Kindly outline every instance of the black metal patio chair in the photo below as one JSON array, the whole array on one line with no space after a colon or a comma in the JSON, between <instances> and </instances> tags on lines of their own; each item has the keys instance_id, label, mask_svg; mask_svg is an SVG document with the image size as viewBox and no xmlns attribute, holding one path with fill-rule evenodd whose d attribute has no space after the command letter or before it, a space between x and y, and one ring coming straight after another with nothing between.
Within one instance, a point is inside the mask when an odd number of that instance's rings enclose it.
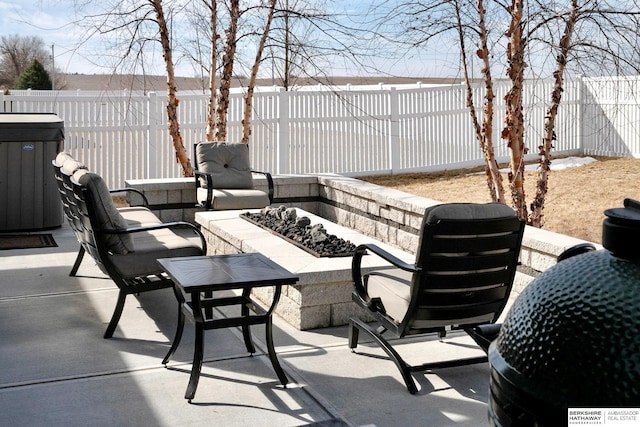
<instances>
[{"instance_id":1,"label":"black metal patio chair","mask_svg":"<svg viewBox=\"0 0 640 427\"><path fill-rule=\"evenodd\" d=\"M164 223L151 211L146 207L116 208L111 195L103 179L72 158L61 154L53 162L54 172L56 177L65 215L81 246L70 274L75 276L85 253L89 253L102 272L108 275L120 289L115 308L108 326L104 334L105 339L113 335L122 313L128 295L166 288L173 286L173 282L156 260L161 258L205 255L207 247L205 238L197 227L187 222L172 222Z\"/></svg>"},{"instance_id":2,"label":"black metal patio chair","mask_svg":"<svg viewBox=\"0 0 640 427\"><path fill-rule=\"evenodd\" d=\"M194 169L197 201L199 206L209 210L259 209L269 205L273 202L274 188L273 180L270 173L252 170L250 166L249 148L247 144L222 142L201 142L194 145ZM267 180L267 191L254 188L253 174L260 174L265 176Z\"/></svg>"},{"instance_id":3,"label":"black metal patio chair","mask_svg":"<svg viewBox=\"0 0 640 427\"><path fill-rule=\"evenodd\" d=\"M423 220L420 240L417 250L415 264L408 264L372 244L359 245L354 255L352 265L354 285L353 300L375 318L378 328L353 317L350 322L349 346L353 351L358 345L359 331L367 332L398 366L409 393L417 393L417 387L411 373L482 362L487 360L486 356L446 361L432 361L416 366L410 366L381 334L387 332L395 338L428 333L438 333L442 340L449 330L464 330L487 353L490 342L497 337L500 326L495 324L508 301L515 275L524 228L524 224L507 205L495 203L483 204L453 203L434 206L426 210ZM386 260L395 268L363 273L361 263L367 251Z\"/></svg>"}]
</instances>

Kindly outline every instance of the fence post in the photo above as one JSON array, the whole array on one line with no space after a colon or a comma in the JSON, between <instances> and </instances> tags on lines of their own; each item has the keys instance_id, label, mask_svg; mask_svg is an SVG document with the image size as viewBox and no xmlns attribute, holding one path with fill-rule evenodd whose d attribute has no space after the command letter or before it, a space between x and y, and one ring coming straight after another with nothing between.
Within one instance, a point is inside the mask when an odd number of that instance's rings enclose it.
<instances>
[{"instance_id":1,"label":"fence post","mask_svg":"<svg viewBox=\"0 0 640 427\"><path fill-rule=\"evenodd\" d=\"M388 147L389 163L389 167L392 174L399 172L400 168L400 138L399 109L399 96L396 87L391 87L389 92L390 100L390 119Z\"/></svg>"},{"instance_id":2,"label":"fence post","mask_svg":"<svg viewBox=\"0 0 640 427\"><path fill-rule=\"evenodd\" d=\"M585 83L584 76L579 76L573 81L577 81L578 86L578 116L577 120L578 126L578 133L577 137L581 155L586 155L587 149L584 137L585 133L584 127L585 103Z\"/></svg>"},{"instance_id":3,"label":"fence post","mask_svg":"<svg viewBox=\"0 0 640 427\"><path fill-rule=\"evenodd\" d=\"M145 178L156 178L160 177L159 163L159 158L161 154L158 150L158 141L161 141L158 128L160 123L159 116L158 100L155 92L149 92L147 96L148 108L148 116L147 151L148 158L146 163L147 167Z\"/></svg>"},{"instance_id":4,"label":"fence post","mask_svg":"<svg viewBox=\"0 0 640 427\"><path fill-rule=\"evenodd\" d=\"M278 95L278 101L279 111L277 137L276 159L277 159L276 169L275 174L286 174L290 173L290 150L289 137L290 133L289 126L289 92L280 87Z\"/></svg>"}]
</instances>

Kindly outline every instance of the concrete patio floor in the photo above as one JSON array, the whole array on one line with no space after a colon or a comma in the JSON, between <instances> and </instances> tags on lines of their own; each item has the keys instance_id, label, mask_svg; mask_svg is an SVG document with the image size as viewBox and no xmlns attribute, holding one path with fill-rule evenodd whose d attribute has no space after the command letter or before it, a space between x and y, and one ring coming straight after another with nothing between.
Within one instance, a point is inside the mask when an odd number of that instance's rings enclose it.
<instances>
[{"instance_id":1,"label":"concrete patio floor","mask_svg":"<svg viewBox=\"0 0 640 427\"><path fill-rule=\"evenodd\" d=\"M415 396L408 393L394 364L382 357L383 351L367 343L359 345L359 354L353 354L347 346L347 326L300 332L276 317L274 340L280 360L291 381L286 389L280 385L267 357L262 328L255 328L254 333L258 353L252 357L246 353L240 332L235 329L207 331L205 337L205 361L195 399L191 405L183 397L188 382L193 350L193 326L187 322L182 342L167 369L160 363L172 341L178 308L172 291L167 289L129 298L113 339L101 338L116 302L117 288L95 265L87 255L76 277L68 276L79 246L67 224L60 228L43 232L53 234L59 247L0 251L0 426L167 426L190 425L249 426L487 426L489 364L444 369L417 376L421 389ZM463 334L454 334L442 344L435 338L407 343L397 347L402 354L437 360L482 352Z\"/></svg>"}]
</instances>

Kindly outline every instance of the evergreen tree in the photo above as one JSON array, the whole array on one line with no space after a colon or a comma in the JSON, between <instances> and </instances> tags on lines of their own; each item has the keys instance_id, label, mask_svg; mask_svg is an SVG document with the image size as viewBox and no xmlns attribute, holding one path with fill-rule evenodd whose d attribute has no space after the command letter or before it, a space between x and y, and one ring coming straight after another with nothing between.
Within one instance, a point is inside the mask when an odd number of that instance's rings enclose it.
<instances>
[{"instance_id":1,"label":"evergreen tree","mask_svg":"<svg viewBox=\"0 0 640 427\"><path fill-rule=\"evenodd\" d=\"M49 90L52 88L52 85L49 74L41 63L36 59L34 59L30 66L21 73L16 84L15 89Z\"/></svg>"}]
</instances>

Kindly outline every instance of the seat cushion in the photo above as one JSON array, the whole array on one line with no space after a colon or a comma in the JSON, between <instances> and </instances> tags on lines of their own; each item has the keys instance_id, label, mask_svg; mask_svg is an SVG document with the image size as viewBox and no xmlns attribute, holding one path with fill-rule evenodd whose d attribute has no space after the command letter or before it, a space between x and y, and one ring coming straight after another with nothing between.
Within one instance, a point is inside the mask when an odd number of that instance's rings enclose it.
<instances>
[{"instance_id":1,"label":"seat cushion","mask_svg":"<svg viewBox=\"0 0 640 427\"><path fill-rule=\"evenodd\" d=\"M212 210L228 210L251 209L259 209L270 205L268 194L260 190L232 189L226 189L222 190L214 189L212 192ZM197 197L198 203L203 204L206 202L207 194L207 189L197 188Z\"/></svg>"},{"instance_id":2,"label":"seat cushion","mask_svg":"<svg viewBox=\"0 0 640 427\"><path fill-rule=\"evenodd\" d=\"M110 258L122 277L129 278L154 274L159 274L164 272L156 260L160 258L203 255L200 238L190 229L161 229L144 232L132 233L135 252L126 254L115 254Z\"/></svg>"},{"instance_id":3,"label":"seat cushion","mask_svg":"<svg viewBox=\"0 0 640 427\"><path fill-rule=\"evenodd\" d=\"M111 195L103 179L97 174L82 171L82 172L74 174L74 179L77 178L77 182L88 190L88 196L91 200L99 226L103 230L114 230L127 228L128 224L126 220L120 213L113 202ZM105 237L105 245L110 252L121 254L126 254L134 251L133 239L127 234L107 234Z\"/></svg>"},{"instance_id":4,"label":"seat cushion","mask_svg":"<svg viewBox=\"0 0 640 427\"><path fill-rule=\"evenodd\" d=\"M238 143L216 142L202 142L196 145L196 159L198 171L211 174L214 188L223 189L249 189L253 188L253 182L250 165L249 149L247 144ZM206 186L206 181L201 183L202 186Z\"/></svg>"},{"instance_id":5,"label":"seat cushion","mask_svg":"<svg viewBox=\"0 0 640 427\"><path fill-rule=\"evenodd\" d=\"M367 292L370 297L380 297L388 316L399 322L405 317L409 306L410 299L411 283L412 273L399 269L390 269L370 273L365 277L367 288Z\"/></svg>"},{"instance_id":6,"label":"seat cushion","mask_svg":"<svg viewBox=\"0 0 640 427\"><path fill-rule=\"evenodd\" d=\"M135 227L145 225L149 225L160 224L162 223L158 218L152 211L147 208L143 207L125 207L123 208L118 208L119 213L121 214L126 221L129 227Z\"/></svg>"}]
</instances>

